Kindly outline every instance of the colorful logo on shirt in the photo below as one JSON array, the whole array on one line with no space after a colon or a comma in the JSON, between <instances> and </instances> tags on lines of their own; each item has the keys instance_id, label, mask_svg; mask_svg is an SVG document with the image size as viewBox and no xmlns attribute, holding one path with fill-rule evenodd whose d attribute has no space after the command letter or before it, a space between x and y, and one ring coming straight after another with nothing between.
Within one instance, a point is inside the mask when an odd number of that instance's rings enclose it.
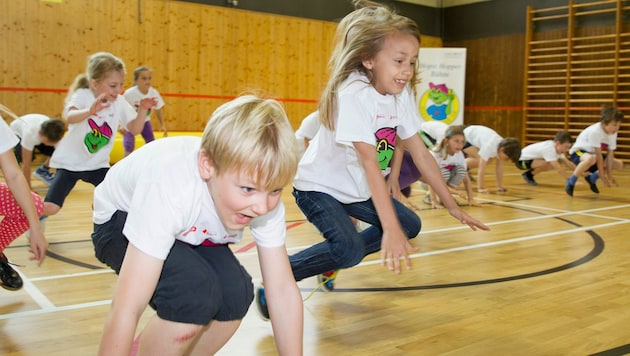
<instances>
[{"instance_id":1,"label":"colorful logo on shirt","mask_svg":"<svg viewBox=\"0 0 630 356\"><path fill-rule=\"evenodd\" d=\"M137 113L139 110L139 103L135 103L134 106L136 110ZM146 114L146 116L150 116L151 114L151 109L147 109Z\"/></svg>"},{"instance_id":2,"label":"colorful logo on shirt","mask_svg":"<svg viewBox=\"0 0 630 356\"><path fill-rule=\"evenodd\" d=\"M105 147L110 141L112 136L113 131L106 121L102 126L97 126L96 122L91 119L88 119L88 123L91 129L91 130L85 137L84 142L87 148L90 153L94 153L98 152L101 148Z\"/></svg>"},{"instance_id":3,"label":"colorful logo on shirt","mask_svg":"<svg viewBox=\"0 0 630 356\"><path fill-rule=\"evenodd\" d=\"M388 167L393 155L395 147L396 139L396 128L381 128L375 133L376 139L376 147L377 155L379 163L381 170L386 170Z\"/></svg>"},{"instance_id":4,"label":"colorful logo on shirt","mask_svg":"<svg viewBox=\"0 0 630 356\"><path fill-rule=\"evenodd\" d=\"M447 124L452 123L456 118L459 112L459 103L458 96L452 91L454 90L448 88L446 84L439 84L429 83L429 89L421 97L419 107L421 115L425 121L441 121Z\"/></svg>"}]
</instances>

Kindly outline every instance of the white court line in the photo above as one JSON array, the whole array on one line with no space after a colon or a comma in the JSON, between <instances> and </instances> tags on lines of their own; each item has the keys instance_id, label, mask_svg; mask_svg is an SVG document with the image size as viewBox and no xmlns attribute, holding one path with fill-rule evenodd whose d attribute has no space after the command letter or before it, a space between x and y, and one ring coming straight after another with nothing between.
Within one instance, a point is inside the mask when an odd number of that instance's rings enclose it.
<instances>
[{"instance_id":1,"label":"white court line","mask_svg":"<svg viewBox=\"0 0 630 356\"><path fill-rule=\"evenodd\" d=\"M41 309L7 314L0 314L0 320L14 318L24 317L45 314L62 311L73 310L88 308L98 306L107 305L111 303L111 300L101 300L103 301L98 301L86 303L76 304L66 306L58 307L54 307Z\"/></svg>"},{"instance_id":2,"label":"white court line","mask_svg":"<svg viewBox=\"0 0 630 356\"><path fill-rule=\"evenodd\" d=\"M519 203L512 203L483 199L501 204L527 207L533 209L557 211L561 213L525 218L500 221L486 224L490 226L511 223L552 218L570 215L581 215L592 216L614 220L619 220L610 223L586 226L554 232L503 240L458 247L440 250L411 254L409 258L417 258L488 247L496 246L511 243L515 243L576 232L580 232L623 224L630 223L630 220L590 214L594 212L606 210L628 208L630 204L602 208L590 209L579 211L569 211L535 206ZM80 309L109 304L112 300L107 300L57 307L46 298L30 281L37 281L107 273L111 273L111 270L106 269L102 270L46 277L40 277L25 281L25 289L43 309L0 315L0 320L14 318L50 313L61 311ZM470 228L466 225L441 229L437 229L421 232L421 234L426 234ZM381 260L374 260L360 263L356 266L364 266L380 264ZM288 250L304 249L310 246L288 248ZM245 256L257 253L255 252L238 254L238 256Z\"/></svg>"},{"instance_id":3,"label":"white court line","mask_svg":"<svg viewBox=\"0 0 630 356\"><path fill-rule=\"evenodd\" d=\"M486 247L491 247L511 243L515 243L532 240L559 235L568 234L575 232L581 232L594 229L630 223L629 219L624 221L620 221L590 226L586 226L577 228L541 234L515 238L506 240L496 241L465 246L413 254L409 254L410 258L431 256L454 252L469 250ZM380 260L362 262L356 266L362 266L380 264Z\"/></svg>"}]
</instances>

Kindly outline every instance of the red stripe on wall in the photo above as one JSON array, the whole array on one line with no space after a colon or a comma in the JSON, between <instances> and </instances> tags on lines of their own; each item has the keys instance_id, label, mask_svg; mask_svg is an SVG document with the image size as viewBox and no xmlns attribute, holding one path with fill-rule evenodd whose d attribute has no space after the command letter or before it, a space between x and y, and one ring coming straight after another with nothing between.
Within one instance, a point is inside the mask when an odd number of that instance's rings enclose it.
<instances>
[{"instance_id":1,"label":"red stripe on wall","mask_svg":"<svg viewBox=\"0 0 630 356\"><path fill-rule=\"evenodd\" d=\"M210 99L231 100L237 97L236 96L216 95L195 94L173 93L160 93L164 97L177 97L182 98L205 99ZM9 92L39 92L62 93L66 93L68 89L40 88L31 88L9 87L0 87L0 91ZM276 100L283 102L310 103L317 103L319 100L309 99L287 98L273 98Z\"/></svg>"}]
</instances>

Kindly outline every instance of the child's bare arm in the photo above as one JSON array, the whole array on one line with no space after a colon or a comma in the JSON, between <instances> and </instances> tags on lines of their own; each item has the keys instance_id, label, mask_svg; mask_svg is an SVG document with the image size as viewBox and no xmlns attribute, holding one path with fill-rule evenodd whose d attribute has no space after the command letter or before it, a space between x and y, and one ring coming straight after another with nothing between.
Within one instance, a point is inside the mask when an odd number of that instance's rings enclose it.
<instances>
[{"instance_id":1,"label":"child's bare arm","mask_svg":"<svg viewBox=\"0 0 630 356\"><path fill-rule=\"evenodd\" d=\"M259 261L265 288L265 293L275 338L278 355L301 355L303 346L303 303L289 263L285 246L275 247L262 247L258 246Z\"/></svg>"}]
</instances>

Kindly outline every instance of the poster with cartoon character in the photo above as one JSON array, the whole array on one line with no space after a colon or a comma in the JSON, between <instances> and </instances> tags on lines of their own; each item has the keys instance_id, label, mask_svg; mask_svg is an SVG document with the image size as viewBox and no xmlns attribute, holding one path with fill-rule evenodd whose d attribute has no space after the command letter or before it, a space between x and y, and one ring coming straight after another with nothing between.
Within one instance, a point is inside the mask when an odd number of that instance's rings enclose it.
<instances>
[{"instance_id":1,"label":"poster with cartoon character","mask_svg":"<svg viewBox=\"0 0 630 356\"><path fill-rule=\"evenodd\" d=\"M440 121L448 125L464 123L464 100L465 80L466 48L420 48L418 65L419 69L419 75L421 82L417 85L416 90L418 105L421 116L425 121Z\"/></svg>"}]
</instances>

